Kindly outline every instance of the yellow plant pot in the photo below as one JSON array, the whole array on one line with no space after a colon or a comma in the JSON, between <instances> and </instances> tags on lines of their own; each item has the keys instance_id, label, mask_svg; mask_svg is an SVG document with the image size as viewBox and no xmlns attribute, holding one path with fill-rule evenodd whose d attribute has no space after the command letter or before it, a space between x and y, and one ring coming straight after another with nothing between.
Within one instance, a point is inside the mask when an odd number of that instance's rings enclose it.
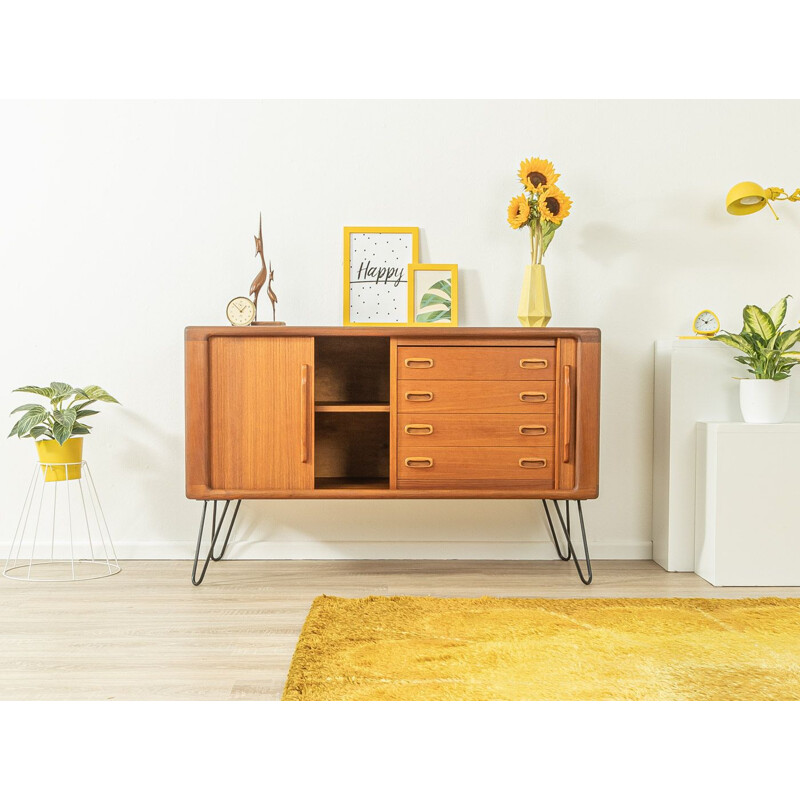
<instances>
[{"instance_id":1,"label":"yellow plant pot","mask_svg":"<svg viewBox=\"0 0 800 800\"><path fill-rule=\"evenodd\" d=\"M526 327L547 327L552 315L544 265L540 264L534 264L526 267L518 310L518 318L521 324Z\"/></svg>"},{"instance_id":2,"label":"yellow plant pot","mask_svg":"<svg viewBox=\"0 0 800 800\"><path fill-rule=\"evenodd\" d=\"M44 476L45 482L81 479L81 469L83 442L83 438L78 437L69 439L61 446L54 440L45 440L36 442L39 459Z\"/></svg>"}]
</instances>

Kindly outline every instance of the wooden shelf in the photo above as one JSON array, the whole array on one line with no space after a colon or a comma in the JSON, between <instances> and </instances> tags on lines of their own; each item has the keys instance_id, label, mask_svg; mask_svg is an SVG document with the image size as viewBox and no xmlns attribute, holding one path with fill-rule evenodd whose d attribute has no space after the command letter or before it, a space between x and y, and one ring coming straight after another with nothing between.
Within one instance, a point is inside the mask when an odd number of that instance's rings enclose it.
<instances>
[{"instance_id":1,"label":"wooden shelf","mask_svg":"<svg viewBox=\"0 0 800 800\"><path fill-rule=\"evenodd\" d=\"M353 477L345 476L343 477L317 477L315 480L315 489L389 489L389 479L378 477Z\"/></svg>"},{"instance_id":2,"label":"wooden shelf","mask_svg":"<svg viewBox=\"0 0 800 800\"><path fill-rule=\"evenodd\" d=\"M368 404L345 402L339 402L333 403L324 402L315 404L315 411L328 413L332 412L337 413L370 412L384 412L388 413L390 409L389 403Z\"/></svg>"}]
</instances>

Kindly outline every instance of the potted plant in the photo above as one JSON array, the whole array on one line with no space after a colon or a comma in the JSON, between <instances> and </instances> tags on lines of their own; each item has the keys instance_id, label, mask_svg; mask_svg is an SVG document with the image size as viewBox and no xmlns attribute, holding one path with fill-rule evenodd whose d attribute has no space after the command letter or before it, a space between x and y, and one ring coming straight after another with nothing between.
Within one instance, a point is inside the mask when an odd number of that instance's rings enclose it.
<instances>
[{"instance_id":1,"label":"potted plant","mask_svg":"<svg viewBox=\"0 0 800 800\"><path fill-rule=\"evenodd\" d=\"M740 407L744 421L752 423L780 423L788 411L790 392L789 373L800 361L800 353L791 349L800 341L800 328L785 330L783 325L786 314L789 295L780 300L767 312L755 305L746 305L743 310L743 329L738 335L725 331L711 338L739 350L743 355L735 356L735 361L745 365L753 377L740 380Z\"/></svg>"},{"instance_id":2,"label":"potted plant","mask_svg":"<svg viewBox=\"0 0 800 800\"><path fill-rule=\"evenodd\" d=\"M91 433L91 426L84 421L87 417L98 414L98 410L89 407L98 401L113 403L119 402L99 386L91 385L84 388L75 388L63 382L52 382L48 387L28 386L21 387L13 391L34 394L49 400L50 408L37 403L25 404L13 410L10 414L23 413L12 428L9 436L35 439L39 458L46 481L58 481L78 479L81 475L83 437Z\"/></svg>"}]
</instances>

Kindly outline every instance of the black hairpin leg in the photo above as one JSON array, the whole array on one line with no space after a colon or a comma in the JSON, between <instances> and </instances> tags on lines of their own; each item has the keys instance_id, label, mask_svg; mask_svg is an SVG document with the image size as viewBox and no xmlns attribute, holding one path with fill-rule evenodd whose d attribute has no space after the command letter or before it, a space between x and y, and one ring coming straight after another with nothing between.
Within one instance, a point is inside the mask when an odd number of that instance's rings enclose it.
<instances>
[{"instance_id":1,"label":"black hairpin leg","mask_svg":"<svg viewBox=\"0 0 800 800\"><path fill-rule=\"evenodd\" d=\"M203 581L211 559L218 562L224 556L240 506L241 500L237 500L220 553L215 553L215 549L231 501L227 500L224 505L219 521L217 523L217 501L203 501L203 506L191 579L194 586L198 586ZM197 576L197 571L201 545L205 526L206 514L208 502L213 502L210 546L199 578Z\"/></svg>"},{"instance_id":2,"label":"black hairpin leg","mask_svg":"<svg viewBox=\"0 0 800 800\"><path fill-rule=\"evenodd\" d=\"M575 550L573 546L571 535L570 508L570 500L565 500L565 512L566 520L557 501L552 500L559 520L560 526L566 541L566 553L562 552L547 502L544 498L542 501L545 511L551 535L559 558L563 561L573 560L580 579L586 586L592 582L593 576L591 562L589 554L582 508L580 500L576 500L581 531L586 569L586 574L582 570Z\"/></svg>"}]
</instances>

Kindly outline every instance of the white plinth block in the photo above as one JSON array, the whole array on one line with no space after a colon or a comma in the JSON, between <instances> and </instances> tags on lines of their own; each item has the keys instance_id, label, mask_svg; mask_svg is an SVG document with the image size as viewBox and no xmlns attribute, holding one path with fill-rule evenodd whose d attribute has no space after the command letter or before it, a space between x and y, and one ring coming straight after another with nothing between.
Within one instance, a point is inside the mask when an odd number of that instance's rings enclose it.
<instances>
[{"instance_id":1,"label":"white plinth block","mask_svg":"<svg viewBox=\"0 0 800 800\"><path fill-rule=\"evenodd\" d=\"M714 586L800 586L800 505L797 501L797 486L800 481L800 423L765 425L740 423L697 423L697 480L695 538L695 572Z\"/></svg>"}]
</instances>

